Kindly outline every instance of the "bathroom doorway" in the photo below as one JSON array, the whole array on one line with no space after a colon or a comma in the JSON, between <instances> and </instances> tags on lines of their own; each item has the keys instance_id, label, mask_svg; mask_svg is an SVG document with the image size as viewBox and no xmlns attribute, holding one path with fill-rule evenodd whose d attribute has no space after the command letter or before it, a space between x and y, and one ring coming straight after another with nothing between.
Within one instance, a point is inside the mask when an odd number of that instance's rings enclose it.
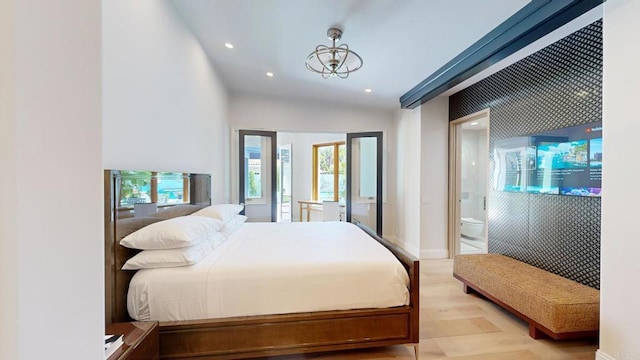
<instances>
[{"instance_id":1,"label":"bathroom doorway","mask_svg":"<svg viewBox=\"0 0 640 360\"><path fill-rule=\"evenodd\" d=\"M450 122L450 163L449 186L449 253L451 257L458 254L486 253L488 248L487 209L487 188L489 157L489 110L487 109Z\"/></svg>"}]
</instances>

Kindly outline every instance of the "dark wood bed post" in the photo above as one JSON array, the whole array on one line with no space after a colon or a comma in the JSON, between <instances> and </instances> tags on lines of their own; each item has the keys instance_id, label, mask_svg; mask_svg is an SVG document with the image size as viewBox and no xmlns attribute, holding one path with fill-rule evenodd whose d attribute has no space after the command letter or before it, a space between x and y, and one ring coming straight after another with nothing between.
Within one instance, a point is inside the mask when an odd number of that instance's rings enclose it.
<instances>
[{"instance_id":1,"label":"dark wood bed post","mask_svg":"<svg viewBox=\"0 0 640 360\"><path fill-rule=\"evenodd\" d=\"M138 251L121 247L116 241L117 233L116 225L117 221L116 189L115 176L118 172L117 170L104 170L104 182L105 196L104 195L105 220L105 324L110 324L116 322L122 322L131 320L127 314L126 296L129 282L133 276L133 272L120 270L126 260L134 255Z\"/></svg>"},{"instance_id":2,"label":"dark wood bed post","mask_svg":"<svg viewBox=\"0 0 640 360\"><path fill-rule=\"evenodd\" d=\"M361 224L357 225L393 253L405 267L410 279L410 305L391 308L329 311L302 313L166 322L160 322L160 359L235 359L365 348L404 344L413 346L418 360L419 328L419 261L403 249L376 234ZM126 298L129 282L134 272L120 269L126 260L136 253L117 244L117 209L115 195L114 170L104 170L105 208L105 323L129 321ZM192 190L203 187L209 193L210 186L192 186Z\"/></svg>"},{"instance_id":3,"label":"dark wood bed post","mask_svg":"<svg viewBox=\"0 0 640 360\"><path fill-rule=\"evenodd\" d=\"M105 259L105 324L110 324L114 322L113 317L114 313L115 283L115 258L113 252L115 247L114 243L115 235L114 231L115 224L112 217L113 213L112 209L113 199L111 198L113 194L112 187L112 179L110 170L105 170L104 173L104 215L105 249L104 248Z\"/></svg>"},{"instance_id":4,"label":"dark wood bed post","mask_svg":"<svg viewBox=\"0 0 640 360\"><path fill-rule=\"evenodd\" d=\"M384 238L378 235L364 224L357 222L356 224L364 231L375 239L392 252L401 262L407 271L410 279L410 318L409 322L411 343L413 344L415 353L415 359L418 360L419 344L420 337L419 334L419 298L420 276L420 264L419 260L404 249Z\"/></svg>"},{"instance_id":5,"label":"dark wood bed post","mask_svg":"<svg viewBox=\"0 0 640 360\"><path fill-rule=\"evenodd\" d=\"M126 296L129 282L133 276L134 272L120 270L126 260L136 254L136 250L126 248L119 245L116 240L117 234L117 221L118 211L116 201L116 186L115 177L119 171L116 170L104 170L104 182L105 196L104 195L105 220L105 324L110 324L116 322L132 321L127 312Z\"/></svg>"}]
</instances>

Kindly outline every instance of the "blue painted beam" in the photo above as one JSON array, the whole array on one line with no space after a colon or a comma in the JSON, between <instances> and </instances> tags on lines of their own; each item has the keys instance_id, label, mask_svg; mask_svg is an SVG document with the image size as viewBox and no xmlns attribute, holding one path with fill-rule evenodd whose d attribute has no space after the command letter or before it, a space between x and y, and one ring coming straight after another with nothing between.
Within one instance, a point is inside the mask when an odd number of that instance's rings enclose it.
<instances>
[{"instance_id":1,"label":"blue painted beam","mask_svg":"<svg viewBox=\"0 0 640 360\"><path fill-rule=\"evenodd\" d=\"M592 9L602 4L604 0L532 0L530 3L424 80L400 97L401 108L414 108L428 101L498 62Z\"/></svg>"}]
</instances>

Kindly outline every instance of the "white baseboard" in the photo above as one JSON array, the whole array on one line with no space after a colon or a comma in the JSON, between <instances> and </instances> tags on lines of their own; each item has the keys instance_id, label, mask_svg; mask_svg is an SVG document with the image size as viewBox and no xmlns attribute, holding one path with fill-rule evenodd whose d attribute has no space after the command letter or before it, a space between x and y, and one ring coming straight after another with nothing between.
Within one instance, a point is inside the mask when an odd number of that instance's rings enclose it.
<instances>
[{"instance_id":1,"label":"white baseboard","mask_svg":"<svg viewBox=\"0 0 640 360\"><path fill-rule=\"evenodd\" d=\"M411 244L398 237L394 237L392 241L413 255L416 256L420 253L419 247L414 244Z\"/></svg>"},{"instance_id":2,"label":"white baseboard","mask_svg":"<svg viewBox=\"0 0 640 360\"><path fill-rule=\"evenodd\" d=\"M448 250L444 249L438 249L420 250L416 244L411 244L398 237L394 235L385 235L384 237L389 240L401 247L410 253L415 256L419 256L419 259L448 259Z\"/></svg>"},{"instance_id":3,"label":"white baseboard","mask_svg":"<svg viewBox=\"0 0 640 360\"><path fill-rule=\"evenodd\" d=\"M448 250L444 249L431 249L427 250L421 250L420 253L420 259L444 259L448 258Z\"/></svg>"},{"instance_id":4,"label":"white baseboard","mask_svg":"<svg viewBox=\"0 0 640 360\"><path fill-rule=\"evenodd\" d=\"M596 353L596 355L595 360L616 360L615 358L603 352L599 349L598 349Z\"/></svg>"}]
</instances>

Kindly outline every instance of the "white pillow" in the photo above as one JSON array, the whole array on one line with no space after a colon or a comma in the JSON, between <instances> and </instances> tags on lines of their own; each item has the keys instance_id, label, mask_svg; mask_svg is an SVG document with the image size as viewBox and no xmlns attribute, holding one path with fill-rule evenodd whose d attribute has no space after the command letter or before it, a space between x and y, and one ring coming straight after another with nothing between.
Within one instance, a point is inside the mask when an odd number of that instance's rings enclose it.
<instances>
[{"instance_id":1,"label":"white pillow","mask_svg":"<svg viewBox=\"0 0 640 360\"><path fill-rule=\"evenodd\" d=\"M230 220L226 222L220 231L225 237L228 236L240 227L248 219L247 216L241 215L237 214L239 215L236 215Z\"/></svg>"},{"instance_id":2,"label":"white pillow","mask_svg":"<svg viewBox=\"0 0 640 360\"><path fill-rule=\"evenodd\" d=\"M201 216L205 216L222 220L224 222L226 222L233 219L234 216L239 214L243 210L244 206L243 204L214 204L193 213L190 215Z\"/></svg>"},{"instance_id":3,"label":"white pillow","mask_svg":"<svg viewBox=\"0 0 640 360\"><path fill-rule=\"evenodd\" d=\"M123 270L131 270L174 267L185 266L195 264L208 254L219 244L224 240L224 236L218 232L213 235L211 239L204 241L192 246L174 249L150 250L143 250L128 260L122 267Z\"/></svg>"},{"instance_id":4,"label":"white pillow","mask_svg":"<svg viewBox=\"0 0 640 360\"><path fill-rule=\"evenodd\" d=\"M181 216L150 224L130 234L121 240L120 244L125 247L146 250L172 249L185 247L195 245L208 238L221 229L223 225L222 221L208 217L198 216Z\"/></svg>"},{"instance_id":5,"label":"white pillow","mask_svg":"<svg viewBox=\"0 0 640 360\"><path fill-rule=\"evenodd\" d=\"M207 241L209 241L212 245L215 248L226 240L226 236L222 233L222 229L221 228L220 232L217 232L212 235Z\"/></svg>"}]
</instances>

